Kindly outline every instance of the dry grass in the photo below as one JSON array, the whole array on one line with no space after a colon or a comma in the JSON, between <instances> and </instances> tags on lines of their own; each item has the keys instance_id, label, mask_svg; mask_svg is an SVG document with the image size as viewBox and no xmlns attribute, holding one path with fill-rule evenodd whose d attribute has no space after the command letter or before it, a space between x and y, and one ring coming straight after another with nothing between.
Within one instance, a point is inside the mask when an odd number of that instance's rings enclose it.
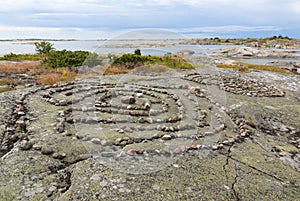
<instances>
[{"instance_id":1,"label":"dry grass","mask_svg":"<svg viewBox=\"0 0 300 201\"><path fill-rule=\"evenodd\" d=\"M38 75L37 78L37 83L42 84L46 84L51 85L55 84L59 82L68 82L73 81L76 77L77 74L71 70L65 69L56 70L48 69L48 71L45 71Z\"/></svg>"},{"instance_id":2,"label":"dry grass","mask_svg":"<svg viewBox=\"0 0 300 201\"><path fill-rule=\"evenodd\" d=\"M43 74L38 76L37 83L41 84L45 84L52 85L59 82L60 80L61 75L58 73L49 73L47 74Z\"/></svg>"},{"instance_id":3,"label":"dry grass","mask_svg":"<svg viewBox=\"0 0 300 201\"><path fill-rule=\"evenodd\" d=\"M125 74L130 72L131 70L132 72L132 69L124 68L126 67L116 66L109 66L106 70L105 68L104 75L110 75L121 74Z\"/></svg>"},{"instance_id":4,"label":"dry grass","mask_svg":"<svg viewBox=\"0 0 300 201\"><path fill-rule=\"evenodd\" d=\"M249 64L240 62L236 62L232 64L218 64L217 67L222 68L231 68L241 72L247 73L251 72L250 69L253 69L267 71L280 73L287 74L293 74L293 72L281 68L276 66L263 65L253 64Z\"/></svg>"},{"instance_id":5,"label":"dry grass","mask_svg":"<svg viewBox=\"0 0 300 201\"><path fill-rule=\"evenodd\" d=\"M106 68L103 74L106 75L122 74L126 74L132 72L132 71L137 72L164 72L168 70L169 69L166 65L155 64L151 64L147 65L139 66L133 69L129 69L125 67L121 66L110 66Z\"/></svg>"},{"instance_id":6,"label":"dry grass","mask_svg":"<svg viewBox=\"0 0 300 201\"><path fill-rule=\"evenodd\" d=\"M0 93L10 91L14 89L8 88L0 88Z\"/></svg>"},{"instance_id":7,"label":"dry grass","mask_svg":"<svg viewBox=\"0 0 300 201\"><path fill-rule=\"evenodd\" d=\"M37 68L40 64L40 62L38 61L25 61L21 62L6 62L0 63L0 73L16 74L25 73L29 71L30 70Z\"/></svg>"},{"instance_id":8,"label":"dry grass","mask_svg":"<svg viewBox=\"0 0 300 201\"><path fill-rule=\"evenodd\" d=\"M6 62L0 63L0 73L7 74L27 74L31 76L36 76L37 78L37 83L42 84L47 84L52 85L59 82L63 81L64 82L68 82L72 81L76 78L77 74L73 71L67 68L62 68L57 70L55 69L42 67L39 61L23 61L21 62ZM10 78L4 78L0 79L0 84L5 85L20 85L24 84L24 82Z\"/></svg>"},{"instance_id":9,"label":"dry grass","mask_svg":"<svg viewBox=\"0 0 300 201\"><path fill-rule=\"evenodd\" d=\"M19 80L16 80L12 78L1 78L0 81L0 85L22 85L25 83Z\"/></svg>"},{"instance_id":10,"label":"dry grass","mask_svg":"<svg viewBox=\"0 0 300 201\"><path fill-rule=\"evenodd\" d=\"M61 72L60 82L61 81L69 82L75 80L76 76L77 76L76 72L72 71L68 69L63 69Z\"/></svg>"}]
</instances>

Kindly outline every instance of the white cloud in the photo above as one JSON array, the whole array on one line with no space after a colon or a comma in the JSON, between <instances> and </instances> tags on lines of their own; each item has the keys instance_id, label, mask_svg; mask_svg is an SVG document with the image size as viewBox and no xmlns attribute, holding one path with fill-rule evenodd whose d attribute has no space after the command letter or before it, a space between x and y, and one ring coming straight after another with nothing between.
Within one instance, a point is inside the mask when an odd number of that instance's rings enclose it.
<instances>
[{"instance_id":1,"label":"white cloud","mask_svg":"<svg viewBox=\"0 0 300 201\"><path fill-rule=\"evenodd\" d=\"M0 38L3 39L18 38L16 39L34 38L57 39L95 39L110 38L118 35L119 33L118 31L104 30L96 30L79 28L73 27L75 28L65 28L43 27L29 27L3 26L4 25L0 26ZM9 35L6 34L9 33Z\"/></svg>"},{"instance_id":2,"label":"white cloud","mask_svg":"<svg viewBox=\"0 0 300 201\"><path fill-rule=\"evenodd\" d=\"M177 29L177 31L185 33L197 32L208 33L225 32L223 33L238 32L249 32L268 31L278 31L281 29L273 26L244 26L228 25L230 26L226 26L202 27L197 27L185 29Z\"/></svg>"}]
</instances>

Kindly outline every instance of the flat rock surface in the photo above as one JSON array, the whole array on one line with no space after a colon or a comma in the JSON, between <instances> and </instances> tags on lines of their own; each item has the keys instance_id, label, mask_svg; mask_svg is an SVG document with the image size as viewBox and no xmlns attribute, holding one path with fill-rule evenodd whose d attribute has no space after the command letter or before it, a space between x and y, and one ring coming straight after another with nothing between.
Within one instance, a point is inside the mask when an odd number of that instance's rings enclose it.
<instances>
[{"instance_id":1,"label":"flat rock surface","mask_svg":"<svg viewBox=\"0 0 300 201\"><path fill-rule=\"evenodd\" d=\"M73 83L50 86L34 86L20 90L0 93L1 111L0 120L0 200L138 200L299 200L300 188L300 127L299 123L300 109L300 80L298 75L283 75L274 73L258 72L243 74L227 69L200 68L192 71L170 71L159 73L150 73L134 72L130 74L77 79Z\"/></svg>"}]
</instances>

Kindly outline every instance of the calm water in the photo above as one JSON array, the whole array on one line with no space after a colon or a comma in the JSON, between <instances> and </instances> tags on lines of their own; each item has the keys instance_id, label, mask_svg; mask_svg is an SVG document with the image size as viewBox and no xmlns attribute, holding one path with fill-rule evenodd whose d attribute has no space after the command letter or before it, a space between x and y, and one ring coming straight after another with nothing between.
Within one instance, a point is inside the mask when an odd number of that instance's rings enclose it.
<instances>
[{"instance_id":1,"label":"calm water","mask_svg":"<svg viewBox=\"0 0 300 201\"><path fill-rule=\"evenodd\" d=\"M137 40L133 41L119 40L111 40L93 41L51 41L56 49L59 50L65 49L70 50L82 50L86 51L95 52L99 54L116 53L133 53L136 48L140 46L141 51L143 55L155 55L160 56L164 55L169 52L173 53L177 51L184 50L191 50L195 52L195 54L202 55L206 55L214 52L218 52L222 51L227 48L234 47L238 47L234 45L184 45L178 44L178 41L174 41L164 40L160 41L154 40ZM12 53L18 54L25 53L35 53L35 47L32 43L16 41L17 42L6 42L0 41L0 55ZM239 60L241 61L254 64L265 64L269 62L276 61L283 61L287 62L291 61L300 63L299 59L294 60L288 59L243 59ZM112 47L115 45L134 45L134 47L128 47L124 48ZM145 44L157 44L157 46L152 48L145 47ZM300 53L300 49L293 51ZM166 46L159 45L161 44Z\"/></svg>"},{"instance_id":2,"label":"calm water","mask_svg":"<svg viewBox=\"0 0 300 201\"><path fill-rule=\"evenodd\" d=\"M18 54L29 53L35 53L35 48L34 44L22 42L14 42L8 41L10 42L2 42L1 40L0 45L0 55L2 55L12 53ZM93 46L95 46L95 44L101 45L101 41L51 41L51 43L53 43L55 48L59 50L65 49L72 50L78 50L93 51Z\"/></svg>"},{"instance_id":3,"label":"calm water","mask_svg":"<svg viewBox=\"0 0 300 201\"><path fill-rule=\"evenodd\" d=\"M144 55L150 54L153 55L163 55L168 52L174 52L182 50L191 50L198 54L205 55L214 52L218 52L225 48L231 47L233 45L182 45L176 44L175 46L172 42L164 41L161 42L157 41L51 41L56 49L59 50L65 49L70 50L81 50L99 53L99 54L114 53L131 53L135 51L137 45L141 44L141 50ZM35 53L35 48L34 44L30 43L22 42L10 42L12 41L6 42L0 41L0 55L12 53L18 54L29 53ZM167 45L165 47L161 46L148 48L148 47L143 48L143 44L158 44L162 43ZM112 45L116 45L119 44L132 44L136 47L117 48L119 47L109 47Z\"/></svg>"}]
</instances>

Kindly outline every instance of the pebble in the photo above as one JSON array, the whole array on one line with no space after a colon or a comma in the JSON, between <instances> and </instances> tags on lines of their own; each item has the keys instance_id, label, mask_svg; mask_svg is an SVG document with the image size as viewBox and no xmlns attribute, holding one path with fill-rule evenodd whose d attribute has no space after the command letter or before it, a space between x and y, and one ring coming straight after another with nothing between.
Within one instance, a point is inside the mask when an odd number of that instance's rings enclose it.
<instances>
[{"instance_id":1,"label":"pebble","mask_svg":"<svg viewBox=\"0 0 300 201\"><path fill-rule=\"evenodd\" d=\"M44 146L43 148L42 146L41 153L45 155L49 155L53 153L55 151L53 149L47 146Z\"/></svg>"},{"instance_id":2,"label":"pebble","mask_svg":"<svg viewBox=\"0 0 300 201\"><path fill-rule=\"evenodd\" d=\"M193 144L188 148L191 150L197 150L198 149L197 145Z\"/></svg>"},{"instance_id":3,"label":"pebble","mask_svg":"<svg viewBox=\"0 0 300 201\"><path fill-rule=\"evenodd\" d=\"M66 153L53 153L52 157L56 159L62 160L63 159L66 157Z\"/></svg>"},{"instance_id":4,"label":"pebble","mask_svg":"<svg viewBox=\"0 0 300 201\"><path fill-rule=\"evenodd\" d=\"M212 150L218 150L218 145L213 145L212 148Z\"/></svg>"},{"instance_id":5,"label":"pebble","mask_svg":"<svg viewBox=\"0 0 300 201\"><path fill-rule=\"evenodd\" d=\"M201 88L198 86L194 87L191 87L190 89L191 93L195 94L196 93L200 92Z\"/></svg>"},{"instance_id":6,"label":"pebble","mask_svg":"<svg viewBox=\"0 0 300 201\"><path fill-rule=\"evenodd\" d=\"M28 150L32 148L33 144L31 141L23 140L22 142L21 140L20 147L22 150Z\"/></svg>"},{"instance_id":7,"label":"pebble","mask_svg":"<svg viewBox=\"0 0 300 201\"><path fill-rule=\"evenodd\" d=\"M20 112L24 111L24 107L22 105L18 105L16 109L15 110L17 113Z\"/></svg>"},{"instance_id":8,"label":"pebble","mask_svg":"<svg viewBox=\"0 0 300 201\"><path fill-rule=\"evenodd\" d=\"M133 96L125 96L121 97L121 102L127 104L133 104L137 101L136 100Z\"/></svg>"},{"instance_id":9,"label":"pebble","mask_svg":"<svg viewBox=\"0 0 300 201\"><path fill-rule=\"evenodd\" d=\"M179 168L179 165L177 164L173 164L173 167L178 168Z\"/></svg>"},{"instance_id":10,"label":"pebble","mask_svg":"<svg viewBox=\"0 0 300 201\"><path fill-rule=\"evenodd\" d=\"M67 101L65 100L60 100L59 103L60 106L66 106L67 105Z\"/></svg>"},{"instance_id":11,"label":"pebble","mask_svg":"<svg viewBox=\"0 0 300 201\"><path fill-rule=\"evenodd\" d=\"M224 147L224 145L222 143L218 145L217 148L219 149L223 149Z\"/></svg>"},{"instance_id":12,"label":"pebble","mask_svg":"<svg viewBox=\"0 0 300 201\"><path fill-rule=\"evenodd\" d=\"M179 89L188 89L189 87L189 85L187 84L183 84L179 86Z\"/></svg>"},{"instance_id":13,"label":"pebble","mask_svg":"<svg viewBox=\"0 0 300 201\"><path fill-rule=\"evenodd\" d=\"M98 138L92 138L90 141L95 144L101 144L102 143L100 139Z\"/></svg>"},{"instance_id":14,"label":"pebble","mask_svg":"<svg viewBox=\"0 0 300 201\"><path fill-rule=\"evenodd\" d=\"M124 132L128 133L132 133L133 131L130 127L127 126L124 128Z\"/></svg>"},{"instance_id":15,"label":"pebble","mask_svg":"<svg viewBox=\"0 0 300 201\"><path fill-rule=\"evenodd\" d=\"M41 150L42 146L38 144L34 144L32 147L33 149L38 151Z\"/></svg>"},{"instance_id":16,"label":"pebble","mask_svg":"<svg viewBox=\"0 0 300 201\"><path fill-rule=\"evenodd\" d=\"M230 144L231 142L231 144L235 142L235 138L229 138L228 140Z\"/></svg>"},{"instance_id":17,"label":"pebble","mask_svg":"<svg viewBox=\"0 0 300 201\"><path fill-rule=\"evenodd\" d=\"M19 111L21 112L17 112L18 116L25 116L26 115L25 112Z\"/></svg>"},{"instance_id":18,"label":"pebble","mask_svg":"<svg viewBox=\"0 0 300 201\"><path fill-rule=\"evenodd\" d=\"M138 93L137 92L136 97L141 98L143 97L143 93Z\"/></svg>"},{"instance_id":19,"label":"pebble","mask_svg":"<svg viewBox=\"0 0 300 201\"><path fill-rule=\"evenodd\" d=\"M136 150L132 149L129 149L127 152L128 155L132 156L136 154L137 153Z\"/></svg>"},{"instance_id":20,"label":"pebble","mask_svg":"<svg viewBox=\"0 0 300 201\"><path fill-rule=\"evenodd\" d=\"M17 120L19 121L16 121L16 125L21 128L23 128L27 125L25 125L25 121L21 120Z\"/></svg>"},{"instance_id":21,"label":"pebble","mask_svg":"<svg viewBox=\"0 0 300 201\"><path fill-rule=\"evenodd\" d=\"M136 153L140 155L144 153L146 151L143 149L139 149L141 150L136 150Z\"/></svg>"},{"instance_id":22,"label":"pebble","mask_svg":"<svg viewBox=\"0 0 300 201\"><path fill-rule=\"evenodd\" d=\"M170 135L163 135L161 139L164 140L171 140L172 138L172 136Z\"/></svg>"}]
</instances>

